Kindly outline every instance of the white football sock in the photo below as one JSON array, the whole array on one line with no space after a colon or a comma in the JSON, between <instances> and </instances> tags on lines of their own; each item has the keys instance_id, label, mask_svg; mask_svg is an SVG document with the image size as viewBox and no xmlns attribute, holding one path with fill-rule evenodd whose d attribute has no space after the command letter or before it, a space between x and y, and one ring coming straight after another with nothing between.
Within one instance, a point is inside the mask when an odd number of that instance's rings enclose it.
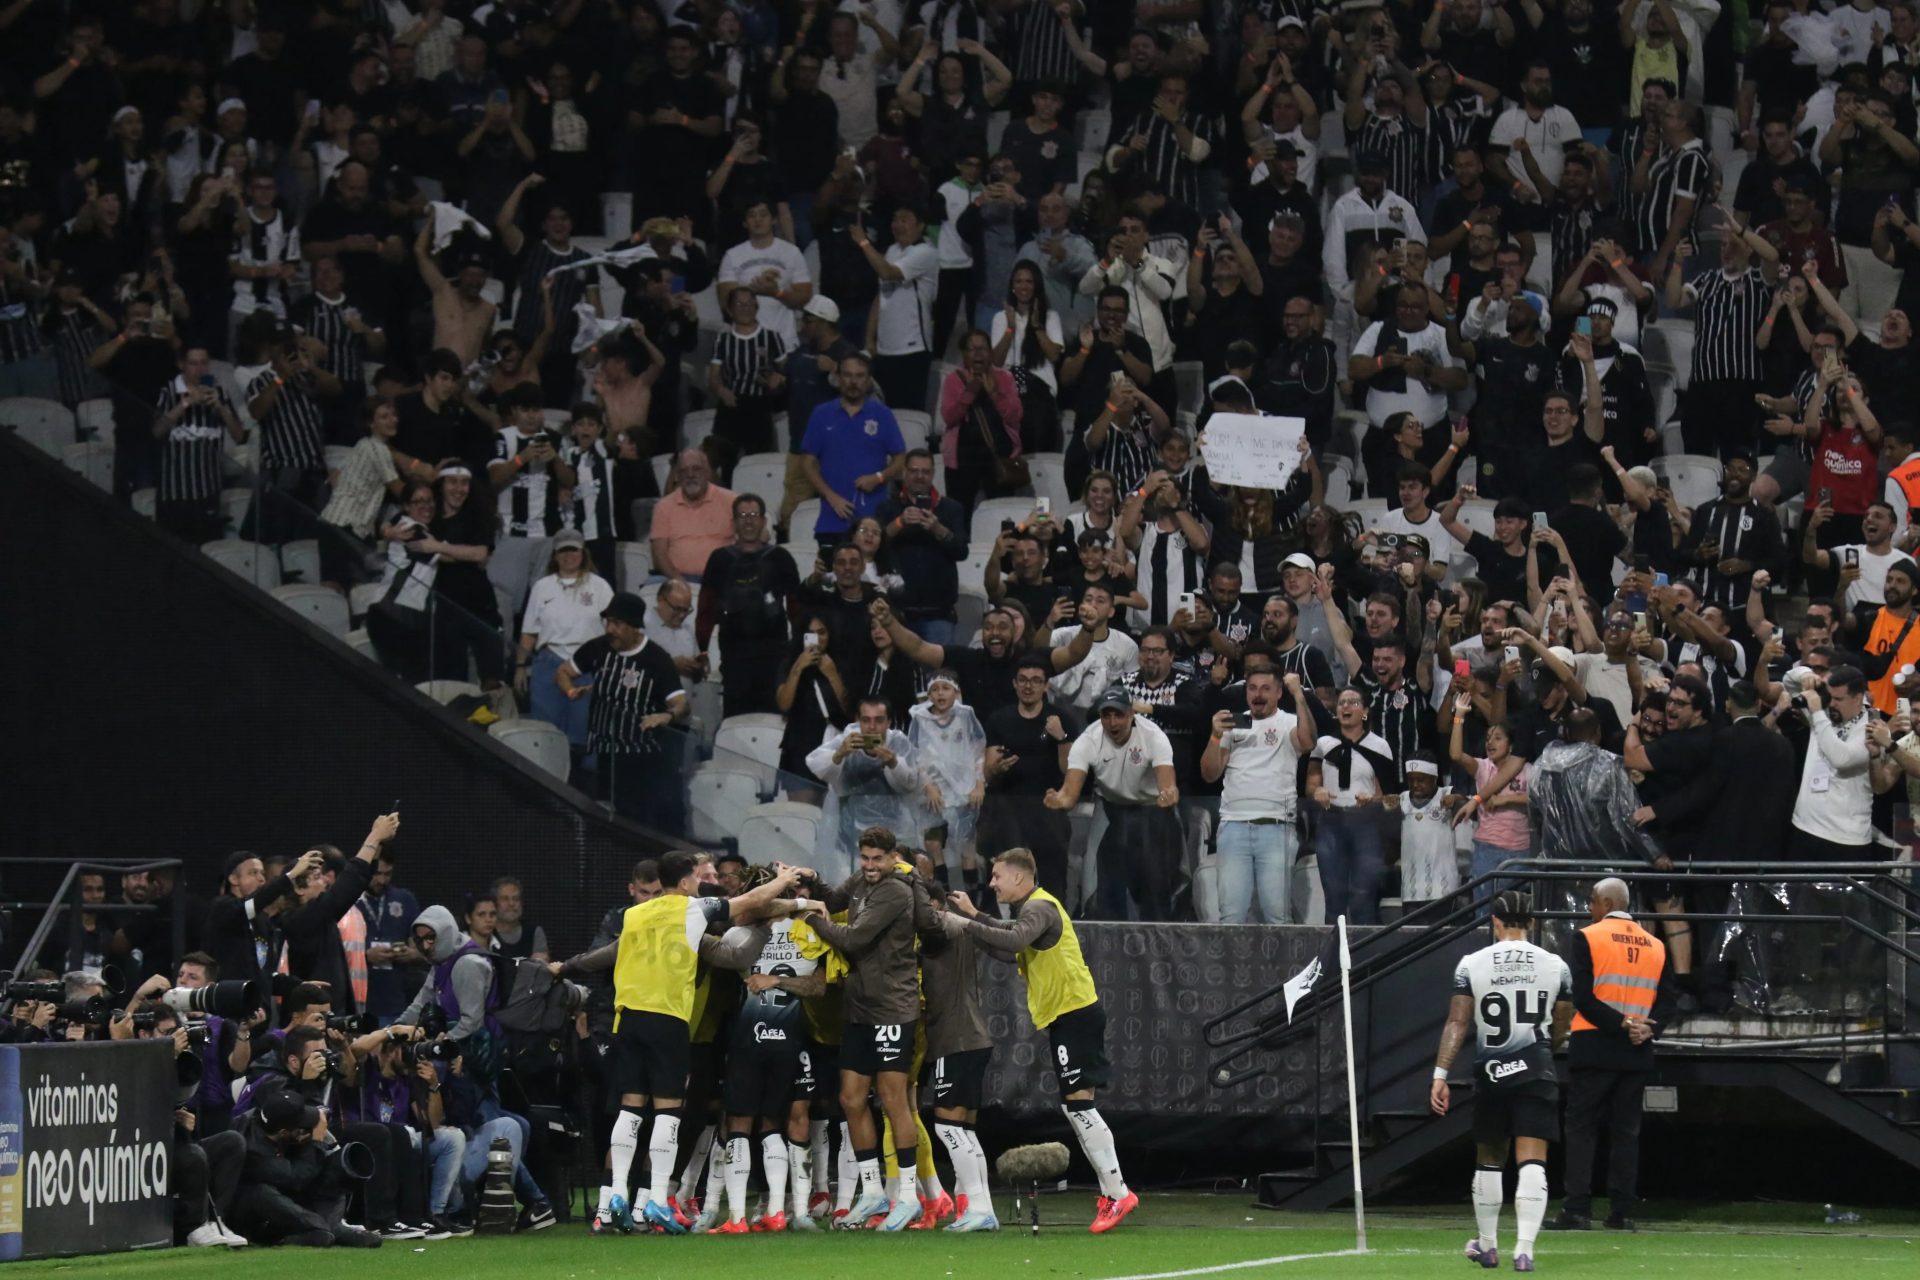
<instances>
[{"instance_id":1,"label":"white football sock","mask_svg":"<svg viewBox=\"0 0 1920 1280\"><path fill-rule=\"evenodd\" d=\"M768 1191L765 1215L770 1216L784 1212L788 1183L789 1164L788 1147L783 1133L775 1132L764 1135L761 1140L765 1178Z\"/></svg>"},{"instance_id":2,"label":"white football sock","mask_svg":"<svg viewBox=\"0 0 1920 1280\"><path fill-rule=\"evenodd\" d=\"M801 1215L807 1212L812 1183L811 1152L806 1143L787 1142L787 1147L790 1188L794 1214Z\"/></svg>"},{"instance_id":3,"label":"white football sock","mask_svg":"<svg viewBox=\"0 0 1920 1280\"><path fill-rule=\"evenodd\" d=\"M610 1212L610 1204L613 1193L612 1185L602 1185L599 1189L597 1207L596 1211L598 1215L605 1216Z\"/></svg>"},{"instance_id":4,"label":"white football sock","mask_svg":"<svg viewBox=\"0 0 1920 1280\"><path fill-rule=\"evenodd\" d=\"M840 1141L837 1159L834 1206L835 1211L844 1211L850 1209L856 1192L857 1180L856 1164L847 1124L843 1120L839 1125Z\"/></svg>"},{"instance_id":5,"label":"white football sock","mask_svg":"<svg viewBox=\"0 0 1920 1280\"><path fill-rule=\"evenodd\" d=\"M675 1193L676 1198L683 1202L696 1196L713 1151L716 1126L706 1125L701 1128L693 1148L692 1153L679 1181Z\"/></svg>"},{"instance_id":6,"label":"white football sock","mask_svg":"<svg viewBox=\"0 0 1920 1280\"><path fill-rule=\"evenodd\" d=\"M897 1172L892 1197L895 1202L915 1202L917 1193L917 1175L913 1149L896 1151Z\"/></svg>"},{"instance_id":7,"label":"white football sock","mask_svg":"<svg viewBox=\"0 0 1920 1280\"><path fill-rule=\"evenodd\" d=\"M927 1176L918 1179L919 1195L931 1201L937 1201L945 1192L941 1179L936 1171Z\"/></svg>"},{"instance_id":8,"label":"white football sock","mask_svg":"<svg viewBox=\"0 0 1920 1280\"><path fill-rule=\"evenodd\" d=\"M1113 1200L1122 1199L1129 1193L1118 1164L1117 1154L1111 1131L1096 1109L1073 1110L1063 1107L1083 1151L1096 1173L1103 1195Z\"/></svg>"},{"instance_id":9,"label":"white football sock","mask_svg":"<svg viewBox=\"0 0 1920 1280\"><path fill-rule=\"evenodd\" d=\"M810 1121L807 1145L812 1178L811 1192L815 1194L826 1193L830 1188L831 1167L829 1159L828 1121L815 1119Z\"/></svg>"},{"instance_id":10,"label":"white football sock","mask_svg":"<svg viewBox=\"0 0 1920 1280\"><path fill-rule=\"evenodd\" d=\"M976 1129L971 1124L963 1130L967 1143L973 1180L973 1189L969 1193L969 1210L979 1209L990 1215L993 1213L992 1196L990 1186L990 1169Z\"/></svg>"},{"instance_id":11,"label":"white football sock","mask_svg":"<svg viewBox=\"0 0 1920 1280\"><path fill-rule=\"evenodd\" d=\"M731 1135L726 1144L726 1164L724 1177L729 1208L729 1221L742 1222L746 1217L748 1185L751 1169L751 1141L746 1135Z\"/></svg>"},{"instance_id":12,"label":"white football sock","mask_svg":"<svg viewBox=\"0 0 1920 1280\"><path fill-rule=\"evenodd\" d=\"M1532 1257L1537 1236L1546 1213L1548 1201L1548 1185L1545 1165L1536 1161L1527 1161L1520 1164L1514 1199L1517 1221L1516 1255L1523 1254Z\"/></svg>"},{"instance_id":13,"label":"white football sock","mask_svg":"<svg viewBox=\"0 0 1920 1280\"><path fill-rule=\"evenodd\" d=\"M707 1167L704 1194L702 1200L702 1213L717 1219L721 1210L727 1164L727 1143L723 1136L716 1136Z\"/></svg>"},{"instance_id":14,"label":"white football sock","mask_svg":"<svg viewBox=\"0 0 1920 1280\"><path fill-rule=\"evenodd\" d=\"M971 1197L971 1157L963 1128L950 1122L936 1121L934 1127L935 1135L946 1149L953 1167L957 1193Z\"/></svg>"},{"instance_id":15,"label":"white football sock","mask_svg":"<svg viewBox=\"0 0 1920 1280\"><path fill-rule=\"evenodd\" d=\"M1483 1251L1497 1248L1498 1223L1503 1201L1503 1175L1501 1169L1478 1167L1472 1179L1472 1198L1478 1230L1478 1242Z\"/></svg>"},{"instance_id":16,"label":"white football sock","mask_svg":"<svg viewBox=\"0 0 1920 1280\"><path fill-rule=\"evenodd\" d=\"M880 1158L857 1160L860 1193L864 1196L884 1194Z\"/></svg>"},{"instance_id":17,"label":"white football sock","mask_svg":"<svg viewBox=\"0 0 1920 1280\"><path fill-rule=\"evenodd\" d=\"M613 1194L628 1195L633 1162L638 1149L643 1120L639 1113L622 1108L613 1127L610 1145L611 1160L610 1185Z\"/></svg>"},{"instance_id":18,"label":"white football sock","mask_svg":"<svg viewBox=\"0 0 1920 1280\"><path fill-rule=\"evenodd\" d=\"M677 1148L681 1120L679 1115L658 1111L654 1119L649 1146L651 1181L649 1200L665 1206L668 1195L668 1188Z\"/></svg>"}]
</instances>

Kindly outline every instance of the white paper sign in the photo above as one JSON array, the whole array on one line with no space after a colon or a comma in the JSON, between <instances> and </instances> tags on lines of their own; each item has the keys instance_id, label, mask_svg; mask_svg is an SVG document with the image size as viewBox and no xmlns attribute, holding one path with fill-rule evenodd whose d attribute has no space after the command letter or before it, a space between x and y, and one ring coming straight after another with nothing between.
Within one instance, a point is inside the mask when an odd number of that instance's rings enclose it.
<instances>
[{"instance_id":1,"label":"white paper sign","mask_svg":"<svg viewBox=\"0 0 1920 1280\"><path fill-rule=\"evenodd\" d=\"M1285 488L1300 464L1299 446L1305 432L1303 418L1234 413L1216 413L1208 420L1200 448L1211 480L1216 484L1276 490Z\"/></svg>"}]
</instances>

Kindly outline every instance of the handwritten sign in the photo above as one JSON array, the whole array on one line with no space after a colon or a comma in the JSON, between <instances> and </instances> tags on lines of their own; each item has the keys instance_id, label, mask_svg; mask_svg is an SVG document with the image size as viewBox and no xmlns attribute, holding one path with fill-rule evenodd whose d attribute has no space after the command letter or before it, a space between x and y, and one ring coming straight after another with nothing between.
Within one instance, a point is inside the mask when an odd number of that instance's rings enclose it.
<instances>
[{"instance_id":1,"label":"handwritten sign","mask_svg":"<svg viewBox=\"0 0 1920 1280\"><path fill-rule=\"evenodd\" d=\"M1286 486L1301 463L1299 447L1305 428L1303 418L1217 412L1208 421L1201 441L1201 451L1211 480L1216 484L1278 490Z\"/></svg>"}]
</instances>

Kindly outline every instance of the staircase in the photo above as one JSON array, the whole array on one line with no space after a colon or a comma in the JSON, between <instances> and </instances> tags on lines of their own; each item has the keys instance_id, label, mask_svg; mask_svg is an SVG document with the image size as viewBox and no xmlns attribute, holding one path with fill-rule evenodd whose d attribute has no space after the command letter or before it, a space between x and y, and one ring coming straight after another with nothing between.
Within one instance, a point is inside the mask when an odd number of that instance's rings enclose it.
<instances>
[{"instance_id":1,"label":"staircase","mask_svg":"<svg viewBox=\"0 0 1920 1280\"><path fill-rule=\"evenodd\" d=\"M1853 927L1873 938L1888 1002L1886 1016L1824 1021L1807 1016L1697 1015L1680 1023L1660 1045L1653 1085L1752 1089L1790 1100L1915 1170L1920 1170L1920 1012L1909 992L1920 992L1920 904L1910 883L1869 869L1802 868L1780 863L1758 876L1750 865L1739 874L1770 882L1854 877L1893 922L1871 930L1840 916L1770 917L1771 922L1829 929ZM1354 932L1352 981L1355 1066L1363 1187L1374 1194L1443 1149L1470 1141L1472 1085L1453 1085L1449 1115L1435 1118L1427 1106L1434 1043L1444 1014L1446 980L1457 957L1486 944L1485 928L1469 908L1445 915L1430 908L1392 926ZM1257 1178L1258 1206L1317 1212L1352 1200L1353 1180L1344 1068L1338 1065L1343 1047L1339 976L1332 972L1287 1016L1276 990L1257 994L1207 1023L1207 1042L1216 1052L1210 1079L1225 1088L1277 1069L1282 1045L1308 1037L1322 1088L1312 1133L1290 1152L1291 1162ZM1588 880L1607 869L1528 862L1542 880ZM1584 913L1542 910L1541 917L1584 923ZM1536 884L1536 902L1551 900L1555 885Z\"/></svg>"}]
</instances>

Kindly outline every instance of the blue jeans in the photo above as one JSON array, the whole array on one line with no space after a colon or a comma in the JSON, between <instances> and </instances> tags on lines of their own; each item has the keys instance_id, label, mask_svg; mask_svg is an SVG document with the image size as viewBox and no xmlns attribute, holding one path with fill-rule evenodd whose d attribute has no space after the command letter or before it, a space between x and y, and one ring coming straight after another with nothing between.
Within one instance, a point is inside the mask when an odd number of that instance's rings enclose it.
<instances>
[{"instance_id":1,"label":"blue jeans","mask_svg":"<svg viewBox=\"0 0 1920 1280\"><path fill-rule=\"evenodd\" d=\"M1260 922L1271 924L1290 923L1290 886L1292 869L1298 850L1298 837L1292 822L1258 823L1243 821L1224 821L1219 825L1217 840L1220 893L1220 923L1255 923L1249 912L1257 889Z\"/></svg>"},{"instance_id":2,"label":"blue jeans","mask_svg":"<svg viewBox=\"0 0 1920 1280\"><path fill-rule=\"evenodd\" d=\"M591 707L591 691L576 700L569 700L555 683L555 674L564 663L551 649L543 648L535 654L530 666L529 679L530 708L534 719L553 724L564 732L570 744L579 751L585 751L588 739L588 719Z\"/></svg>"},{"instance_id":3,"label":"blue jeans","mask_svg":"<svg viewBox=\"0 0 1920 1280\"><path fill-rule=\"evenodd\" d=\"M516 1159L514 1185L523 1202L530 1203L546 1199L545 1195L521 1157L530 1138L530 1122L521 1115L506 1110L491 1096L483 1098L480 1107L480 1114L489 1124L505 1121L517 1126L518 1142L514 1149Z\"/></svg>"},{"instance_id":4,"label":"blue jeans","mask_svg":"<svg viewBox=\"0 0 1920 1280\"><path fill-rule=\"evenodd\" d=\"M1344 913L1350 925L1378 924L1379 883L1384 872L1384 852L1376 808L1371 806L1357 809L1327 809L1321 816L1316 843L1317 863L1330 923Z\"/></svg>"},{"instance_id":5,"label":"blue jeans","mask_svg":"<svg viewBox=\"0 0 1920 1280\"><path fill-rule=\"evenodd\" d=\"M803 250L813 239L811 216L817 197L817 191L799 191L788 194L787 199L794 227L794 242L796 247Z\"/></svg>"},{"instance_id":6,"label":"blue jeans","mask_svg":"<svg viewBox=\"0 0 1920 1280\"><path fill-rule=\"evenodd\" d=\"M444 1125L436 1129L427 1147L430 1166L430 1185L429 1212L436 1217L445 1215L458 1175L462 1172L467 1139L462 1131L450 1125ZM409 1127L408 1131L416 1151L422 1146L422 1136L419 1130Z\"/></svg>"},{"instance_id":7,"label":"blue jeans","mask_svg":"<svg viewBox=\"0 0 1920 1280\"><path fill-rule=\"evenodd\" d=\"M909 629L927 643L944 647L953 644L955 639L955 623L949 620L936 618L927 618L908 622Z\"/></svg>"},{"instance_id":8,"label":"blue jeans","mask_svg":"<svg viewBox=\"0 0 1920 1280\"><path fill-rule=\"evenodd\" d=\"M514 1156L514 1190L523 1203L530 1204L546 1198L524 1164L523 1155L526 1142L528 1122L516 1115L498 1111L497 1107L483 1107L483 1115L488 1109L497 1112L497 1117L482 1124L467 1141L461 1165L461 1181L467 1188L479 1182L487 1170L487 1158L492 1142L497 1138L506 1138Z\"/></svg>"},{"instance_id":9,"label":"blue jeans","mask_svg":"<svg viewBox=\"0 0 1920 1280\"><path fill-rule=\"evenodd\" d=\"M1492 872L1502 863L1509 860L1524 859L1529 856L1528 851L1509 849L1475 840L1472 847L1470 877L1475 879ZM1476 905L1486 904L1498 891L1523 884L1520 878L1512 877L1506 879L1490 881L1474 890L1473 900Z\"/></svg>"}]
</instances>

